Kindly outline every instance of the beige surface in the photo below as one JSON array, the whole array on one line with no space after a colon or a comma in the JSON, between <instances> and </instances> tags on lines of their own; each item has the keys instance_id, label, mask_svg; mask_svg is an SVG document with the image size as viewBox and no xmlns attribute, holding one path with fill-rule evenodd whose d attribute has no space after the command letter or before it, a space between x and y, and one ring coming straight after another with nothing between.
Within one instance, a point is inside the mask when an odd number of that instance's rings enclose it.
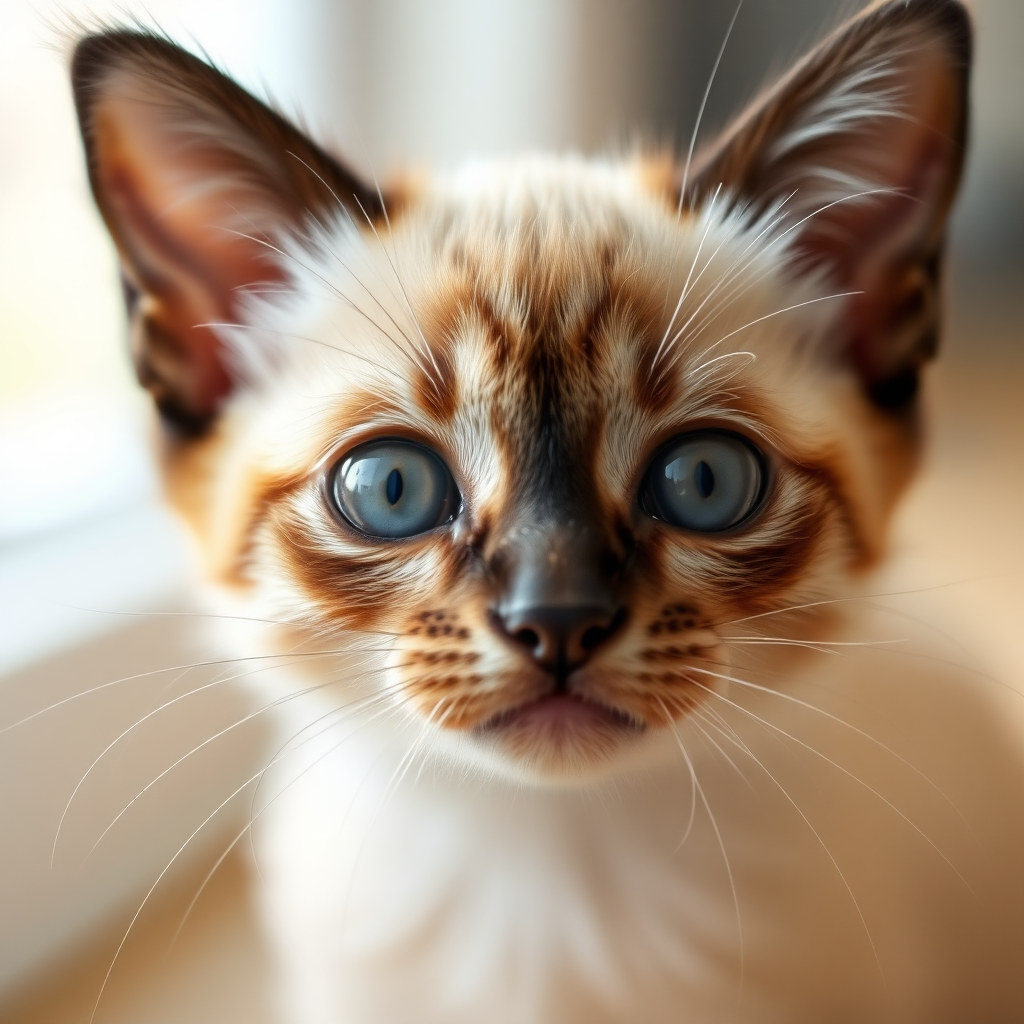
<instances>
[{"instance_id":1,"label":"beige surface","mask_svg":"<svg viewBox=\"0 0 1024 1024\"><path fill-rule=\"evenodd\" d=\"M1024 698L1008 687L1024 684L1019 647L1020 625L1024 611L1024 530L1019 529L1024 493L1024 336L1007 318L988 317L983 306L969 317L954 319L949 346L930 386L934 413L933 441L925 472L908 499L900 517L897 547L924 586L963 609L966 630L1006 684L1008 714L1016 718L1024 741ZM192 877L169 889L139 923L119 958L95 1017L97 1024L262 1024L270 1021L268 962L248 896L254 879L242 854L227 860L199 900L177 944L169 950L171 938L201 879ZM4 1024L86 1024L125 924L121 920L81 951L0 1010Z\"/></svg>"},{"instance_id":2,"label":"beige surface","mask_svg":"<svg viewBox=\"0 0 1024 1024\"><path fill-rule=\"evenodd\" d=\"M0 1019L6 1024L87 1024L96 1007L95 1024L269 1024L274 1019L269 1009L268 961L248 898L250 875L243 855L228 857L195 905L176 943L171 943L185 911L203 880L201 875L178 882L141 916L117 959L99 1004L96 999L128 920L114 921L104 933L95 936L86 948L34 984L16 1000L0 1008Z\"/></svg>"},{"instance_id":3,"label":"beige surface","mask_svg":"<svg viewBox=\"0 0 1024 1024\"><path fill-rule=\"evenodd\" d=\"M983 292L975 291L970 304L955 304L945 347L928 388L932 430L924 470L902 507L896 525L895 553L907 562L907 577L936 589L936 598L955 606L963 636L971 638L970 648L1008 685L1024 692L1024 656L1020 644L1024 619L1024 305L1018 297L1008 309L1007 291L986 300ZM1008 707L1017 708L1024 742L1024 699L1013 698Z\"/></svg>"}]
</instances>

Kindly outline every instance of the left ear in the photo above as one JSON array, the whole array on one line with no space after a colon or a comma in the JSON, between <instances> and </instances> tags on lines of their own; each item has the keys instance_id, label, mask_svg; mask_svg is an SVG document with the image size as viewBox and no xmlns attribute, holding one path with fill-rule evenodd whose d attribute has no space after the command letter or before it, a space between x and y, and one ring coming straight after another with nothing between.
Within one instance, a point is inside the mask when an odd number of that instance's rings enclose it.
<instances>
[{"instance_id":1,"label":"left ear","mask_svg":"<svg viewBox=\"0 0 1024 1024\"><path fill-rule=\"evenodd\" d=\"M345 210L355 223L384 217L383 198L294 126L215 69L160 36L123 28L80 39L71 64L72 82L93 194L118 250L129 310L131 349L139 378L165 417L185 434L199 434L212 423L239 381L238 369L213 324L237 319L247 291L280 282L285 273L270 257L293 238L307 238L314 222L330 224Z\"/></svg>"},{"instance_id":2,"label":"left ear","mask_svg":"<svg viewBox=\"0 0 1024 1024\"><path fill-rule=\"evenodd\" d=\"M695 161L684 199L693 207L721 185L734 201L758 214L781 205L785 227L792 226L798 266L823 266L843 290L861 292L849 301L844 345L871 398L882 407L902 408L915 394L920 367L937 351L938 278L945 225L961 174L967 129L967 97L972 32L965 8L956 0L890 0L874 5L835 32L744 113Z\"/></svg>"}]
</instances>

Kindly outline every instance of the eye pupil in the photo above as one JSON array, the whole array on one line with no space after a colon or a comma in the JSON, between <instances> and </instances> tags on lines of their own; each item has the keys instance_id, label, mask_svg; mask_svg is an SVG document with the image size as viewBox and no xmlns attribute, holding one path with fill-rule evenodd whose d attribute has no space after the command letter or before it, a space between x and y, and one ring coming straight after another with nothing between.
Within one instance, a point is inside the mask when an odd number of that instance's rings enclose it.
<instances>
[{"instance_id":1,"label":"eye pupil","mask_svg":"<svg viewBox=\"0 0 1024 1024\"><path fill-rule=\"evenodd\" d=\"M389 504L393 506L398 502L401 497L403 490L403 480L401 472L396 468L391 470L386 482L386 494Z\"/></svg>"},{"instance_id":2,"label":"eye pupil","mask_svg":"<svg viewBox=\"0 0 1024 1024\"><path fill-rule=\"evenodd\" d=\"M705 461L700 461L695 468L695 483L699 493L702 498L708 498L714 489L715 483L715 479L714 474L710 466Z\"/></svg>"},{"instance_id":3,"label":"eye pupil","mask_svg":"<svg viewBox=\"0 0 1024 1024\"><path fill-rule=\"evenodd\" d=\"M333 506L347 523L368 537L382 539L407 538L426 533L453 520L460 509L460 497L452 475L438 456L428 448L414 442L396 438L369 442L353 449L335 465L328 480Z\"/></svg>"},{"instance_id":4,"label":"eye pupil","mask_svg":"<svg viewBox=\"0 0 1024 1024\"><path fill-rule=\"evenodd\" d=\"M766 468L760 452L741 435L719 430L705 430L681 435L670 441L656 454L648 468L639 496L640 507L647 513L673 526L704 533L724 531L742 522L757 506L763 494Z\"/></svg>"}]
</instances>

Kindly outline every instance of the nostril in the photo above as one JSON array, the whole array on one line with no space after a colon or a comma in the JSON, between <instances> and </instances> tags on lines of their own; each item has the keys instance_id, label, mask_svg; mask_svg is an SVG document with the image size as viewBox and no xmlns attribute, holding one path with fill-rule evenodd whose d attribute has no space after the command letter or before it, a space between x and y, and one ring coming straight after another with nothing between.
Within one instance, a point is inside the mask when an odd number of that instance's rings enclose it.
<instances>
[{"instance_id":1,"label":"nostril","mask_svg":"<svg viewBox=\"0 0 1024 1024\"><path fill-rule=\"evenodd\" d=\"M529 654L534 661L552 671L568 672L581 665L621 627L628 617L626 607L620 607L613 615L599 606L533 606L505 612L495 610L491 612L493 624L499 632Z\"/></svg>"},{"instance_id":2,"label":"nostril","mask_svg":"<svg viewBox=\"0 0 1024 1024\"><path fill-rule=\"evenodd\" d=\"M524 628L517 631L513 634L513 639L532 651L537 649L541 642L539 634L535 630L528 628Z\"/></svg>"}]
</instances>

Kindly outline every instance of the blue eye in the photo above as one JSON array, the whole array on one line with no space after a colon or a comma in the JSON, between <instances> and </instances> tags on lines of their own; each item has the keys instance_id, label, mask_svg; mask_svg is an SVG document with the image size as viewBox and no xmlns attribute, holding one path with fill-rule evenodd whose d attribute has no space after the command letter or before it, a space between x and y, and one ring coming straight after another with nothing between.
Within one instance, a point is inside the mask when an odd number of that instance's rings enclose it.
<instances>
[{"instance_id":1,"label":"blue eye","mask_svg":"<svg viewBox=\"0 0 1024 1024\"><path fill-rule=\"evenodd\" d=\"M372 537L393 539L415 536L451 521L458 512L460 496L450 473L438 457L426 448L412 442L397 440L384 440L359 446L345 456L333 471L330 488L336 507L354 528Z\"/></svg>"},{"instance_id":2,"label":"blue eye","mask_svg":"<svg viewBox=\"0 0 1024 1024\"><path fill-rule=\"evenodd\" d=\"M700 532L718 532L737 525L753 511L763 494L765 475L763 459L753 446L737 435L714 430L683 435L667 444L653 459L642 486L640 496L641 506L651 515L672 525Z\"/></svg>"}]
</instances>

